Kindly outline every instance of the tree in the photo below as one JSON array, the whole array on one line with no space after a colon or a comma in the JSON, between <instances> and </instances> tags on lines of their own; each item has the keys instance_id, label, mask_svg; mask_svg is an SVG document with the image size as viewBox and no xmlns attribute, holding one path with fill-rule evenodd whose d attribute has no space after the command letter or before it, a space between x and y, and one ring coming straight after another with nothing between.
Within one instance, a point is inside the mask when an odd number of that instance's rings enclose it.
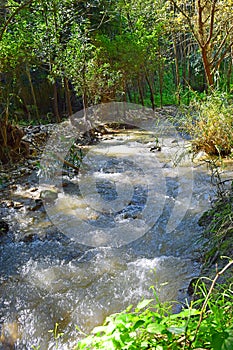
<instances>
[{"instance_id":1,"label":"tree","mask_svg":"<svg viewBox=\"0 0 233 350\"><path fill-rule=\"evenodd\" d=\"M174 7L176 15L176 21L180 22L183 21L192 34L192 35L199 47L204 68L207 83L209 87L214 87L215 83L215 78L219 71L221 64L230 52L233 45L233 19L232 0L226 0L222 1L218 0L195 0L191 2L174 0L170 0L170 2Z\"/></svg>"},{"instance_id":2,"label":"tree","mask_svg":"<svg viewBox=\"0 0 233 350\"><path fill-rule=\"evenodd\" d=\"M155 80L156 74L158 75L160 98L160 103L162 106L163 80L163 70L166 59L167 37L167 27L166 2L149 0L145 1L139 0L135 1L131 0L123 0L118 3L118 10L121 15L123 26L120 34L120 38L128 38L126 45L120 46L119 52L126 52L122 55L119 54L119 63L125 57L124 63L128 77L126 81L132 86L137 86L140 101L144 106L144 98L145 92L149 91L149 94L152 108L155 109L155 102L154 98L155 88Z\"/></svg>"},{"instance_id":3,"label":"tree","mask_svg":"<svg viewBox=\"0 0 233 350\"><path fill-rule=\"evenodd\" d=\"M6 1L1 12L2 25L0 28L0 77L1 81L0 87L1 91L0 110L1 114L0 119L0 161L4 163L15 159L19 158L20 154L27 154L28 148L25 143L21 140L23 136L23 132L18 128L10 124L9 117L12 100L19 97L17 82L17 78L20 73L20 67L24 66L27 61L27 57L31 56L30 50L26 50L30 45L31 39L31 35L25 35L27 31L27 25L25 21L18 21L19 17L22 13L25 13L32 2L32 0L22 4L12 1L9 5ZM27 71L29 79L31 74ZM11 29L13 25L14 30Z\"/></svg>"}]
</instances>

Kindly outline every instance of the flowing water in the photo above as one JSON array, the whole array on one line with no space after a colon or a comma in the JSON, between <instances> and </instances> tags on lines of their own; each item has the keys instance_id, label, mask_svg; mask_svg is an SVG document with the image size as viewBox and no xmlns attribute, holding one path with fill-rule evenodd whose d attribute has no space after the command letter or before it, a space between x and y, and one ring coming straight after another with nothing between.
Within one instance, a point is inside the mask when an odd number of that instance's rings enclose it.
<instances>
[{"instance_id":1,"label":"flowing water","mask_svg":"<svg viewBox=\"0 0 233 350\"><path fill-rule=\"evenodd\" d=\"M187 288L191 279L199 274L201 245L199 238L202 229L198 225L198 220L202 212L208 208L212 190L208 173L204 167L192 165L186 156L178 167L174 167L174 161L180 149L184 150L185 145L172 137L165 138L161 143L161 151L149 151L155 143L155 135L147 131L130 130L116 133L94 146L90 147L85 159L82 171L76 176L63 175L63 190L58 192L58 198L47 206L47 213L42 210L32 211L11 209L5 213L7 219L11 221L12 238L2 242L0 249L1 268L0 287L1 294L0 319L2 326L2 350L14 345L16 349L30 349L40 345L40 350L55 349L72 349L80 335L75 328L76 325L86 333L102 322L107 315L122 310L130 304L136 304L143 297L147 298L153 295L150 285L155 287L161 301L170 300L185 301ZM43 183L39 188L34 190L19 185L12 195L12 199L29 196L41 190ZM53 329L58 322L58 331L65 334L55 342L53 333L48 331Z\"/></svg>"}]
</instances>

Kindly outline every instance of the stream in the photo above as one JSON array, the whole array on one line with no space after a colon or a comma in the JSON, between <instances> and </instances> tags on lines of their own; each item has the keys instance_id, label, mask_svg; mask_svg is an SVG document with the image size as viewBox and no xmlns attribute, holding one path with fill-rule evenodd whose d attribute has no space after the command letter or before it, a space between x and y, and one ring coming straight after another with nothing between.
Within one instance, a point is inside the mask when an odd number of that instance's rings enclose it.
<instances>
[{"instance_id":1,"label":"stream","mask_svg":"<svg viewBox=\"0 0 233 350\"><path fill-rule=\"evenodd\" d=\"M174 163L187 148L188 141L176 133L157 138L155 131L151 130L116 130L102 138L100 142L90 146L82 161L82 166L80 172L71 176L63 170L63 174L56 174L57 190L54 186L54 179L42 175L39 183L18 184L11 193L11 200L23 199L25 205L18 209L1 207L2 217L10 223L10 230L7 237L2 240L0 247L1 270L0 283L0 319L2 335L0 349L34 349L40 346L40 350L57 349L61 350L72 349L81 334L75 329L76 324L83 332L88 332L95 326L101 324L107 315L122 310L131 304L136 305L141 299L153 297L153 290L149 287L154 286L161 301L175 300L185 302L190 281L199 274L202 243L199 239L203 229L197 224L200 216L210 205L210 198L213 194L210 178L205 166L194 165L186 154L176 167ZM41 191L55 189L55 196L45 203L45 209L28 210L27 205L39 198ZM58 331L65 334L56 341L53 331L58 322Z\"/></svg>"}]
</instances>

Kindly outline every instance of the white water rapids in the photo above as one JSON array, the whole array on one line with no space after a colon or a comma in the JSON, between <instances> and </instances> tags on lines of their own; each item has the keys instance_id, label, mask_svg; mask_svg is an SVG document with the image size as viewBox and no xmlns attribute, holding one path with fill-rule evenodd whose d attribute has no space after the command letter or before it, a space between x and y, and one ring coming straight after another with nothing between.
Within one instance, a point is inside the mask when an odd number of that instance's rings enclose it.
<instances>
[{"instance_id":1,"label":"white water rapids","mask_svg":"<svg viewBox=\"0 0 233 350\"><path fill-rule=\"evenodd\" d=\"M154 133L132 130L115 134L98 144L91 147L85 161L86 166L98 158L97 166L89 170L84 170L82 174L66 180L68 184L50 207L49 214L50 220L58 226L51 228L49 220L44 213L11 212L12 223L18 221L18 233L20 237L33 233L37 238L30 241L17 239L1 245L0 310L0 319L5 336L5 342L8 335L17 350L31 349L39 345L41 350L56 349L63 350L72 349L80 335L75 328L76 325L86 332L102 322L107 315L124 309L130 304L136 304L143 297L148 298L154 296L150 287L154 285L161 301L170 300L185 300L187 288L191 279L198 274L200 268L199 259L202 246L198 240L202 229L198 225L199 216L209 207L209 198L212 193L209 175L204 167L191 165L187 159L179 165L179 171L173 167L172 157L180 146L176 139L169 138L162 140L160 152L150 152L150 148L154 143ZM64 335L56 342L51 331L57 322ZM25 193L25 188L18 188L13 197ZM81 195L77 186L80 176L83 176L81 190ZM92 234L88 237L90 225L93 229ZM94 186L91 174L95 177Z\"/></svg>"}]
</instances>

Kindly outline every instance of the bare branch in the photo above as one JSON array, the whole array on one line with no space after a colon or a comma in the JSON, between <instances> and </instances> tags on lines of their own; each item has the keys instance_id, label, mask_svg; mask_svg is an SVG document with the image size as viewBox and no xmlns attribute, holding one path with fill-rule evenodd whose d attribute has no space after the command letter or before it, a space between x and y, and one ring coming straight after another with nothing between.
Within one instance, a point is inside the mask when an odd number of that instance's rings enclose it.
<instances>
[{"instance_id":1,"label":"bare branch","mask_svg":"<svg viewBox=\"0 0 233 350\"><path fill-rule=\"evenodd\" d=\"M100 28L104 21L105 16L106 18L107 11L105 11L98 26L97 29L98 30Z\"/></svg>"}]
</instances>

